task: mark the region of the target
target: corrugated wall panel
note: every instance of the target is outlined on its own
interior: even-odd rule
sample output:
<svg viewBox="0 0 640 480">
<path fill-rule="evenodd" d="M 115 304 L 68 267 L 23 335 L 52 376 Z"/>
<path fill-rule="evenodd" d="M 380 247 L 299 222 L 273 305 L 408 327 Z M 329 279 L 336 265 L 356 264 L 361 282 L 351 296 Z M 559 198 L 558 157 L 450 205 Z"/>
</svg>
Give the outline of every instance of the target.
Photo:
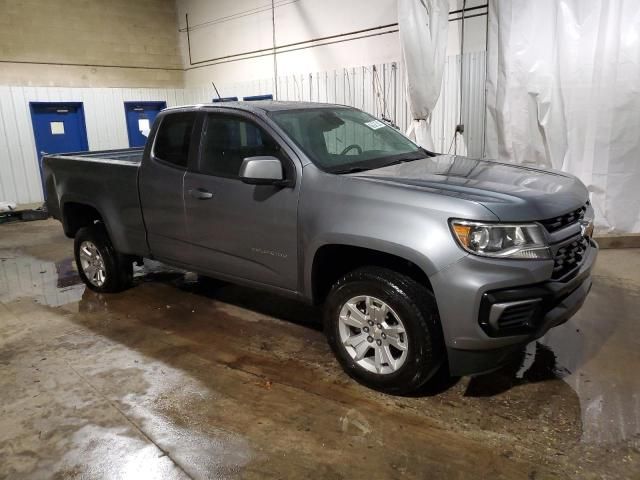
<svg viewBox="0 0 640 480">
<path fill-rule="evenodd" d="M 172 106 L 189 103 L 200 103 L 211 100 L 211 96 L 205 96 L 206 89 L 199 89 L 191 92 L 180 89 L 71 88 L 55 87 L 22 87 L 0 86 L 0 201 L 14 201 L 21 204 L 40 202 L 43 198 L 38 162 L 29 107 L 29 102 L 83 102 L 88 142 L 90 150 L 118 148 L 126 148 L 128 144 L 124 106 L 124 101 L 166 101 L 168 106 Z"/>
<path fill-rule="evenodd" d="M 45 87 L 12 87 L 0 86 L 0 201 L 7 200 L 22 203 L 40 202 L 43 198 L 29 108 L 30 101 L 66 101 L 83 102 L 89 146 L 90 150 L 124 148 L 128 146 L 124 101 L 165 101 L 170 106 L 211 102 L 216 95 L 213 86 L 189 89 L 71 88 Z M 404 71 L 399 64 L 391 63 L 303 74 L 284 75 L 277 79 L 278 99 L 287 100 L 342 103 L 362 109 L 376 116 L 383 116 L 393 121 L 402 131 L 406 131 L 411 121 L 406 95 Z M 484 142 L 485 83 L 485 52 L 473 52 L 464 55 L 462 86 L 462 112 L 460 105 L 460 56 L 449 56 L 446 61 L 440 97 L 432 116 L 431 129 L 436 151 L 481 156 Z M 216 85 L 222 97 L 235 96 L 240 98 L 251 95 L 275 94 L 273 78 L 259 80 Z M 465 127 L 464 137 L 453 143 L 455 128 L 460 119 Z"/>
<path fill-rule="evenodd" d="M 410 124 L 411 117 L 407 102 L 403 69 L 395 63 L 340 69 L 331 71 L 279 76 L 277 80 L 278 90 L 277 99 L 282 100 L 339 103 L 361 108 L 375 116 L 383 116 L 393 121 L 404 132 Z M 432 116 L 432 133 L 436 151 L 481 156 L 484 137 L 484 98 L 485 52 L 473 52 L 464 55 L 464 63 L 462 83 L 462 110 L 460 95 L 460 56 L 448 56 L 444 69 L 441 95 Z M 242 98 L 250 95 L 275 94 L 273 79 L 251 81 L 217 85 L 221 96 Z M 465 127 L 465 133 L 454 142 L 455 128 L 460 121 Z M 209 101 L 213 88 L 201 101 Z"/>
<path fill-rule="evenodd" d="M 15 169 L 20 163 L 7 161 L 13 157 L 11 149 L 15 144 L 11 136 L 12 132 L 9 126 L 12 123 L 13 109 L 9 107 L 10 103 L 10 89 L 7 87 L 0 87 L 0 159 L 7 159 L 4 161 L 0 161 L 0 199 L 17 199 L 17 188 L 19 179 L 17 177 Z"/>
</svg>

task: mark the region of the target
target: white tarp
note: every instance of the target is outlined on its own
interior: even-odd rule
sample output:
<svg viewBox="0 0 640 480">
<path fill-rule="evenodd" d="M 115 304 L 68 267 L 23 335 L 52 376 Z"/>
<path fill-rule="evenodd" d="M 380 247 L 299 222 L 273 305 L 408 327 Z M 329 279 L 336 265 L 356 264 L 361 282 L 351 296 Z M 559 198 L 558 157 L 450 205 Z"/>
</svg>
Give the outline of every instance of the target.
<svg viewBox="0 0 640 480">
<path fill-rule="evenodd" d="M 486 156 L 495 159 L 539 165 L 563 170 L 576 175 L 588 186 L 597 216 L 596 225 L 601 232 L 640 232 L 640 0 L 489 0 L 489 46 L 487 72 L 487 129 Z"/>
<path fill-rule="evenodd" d="M 399 35 L 404 65 L 406 72 L 408 101 L 413 120 L 408 132 L 418 144 L 430 150 L 435 149 L 430 131 L 431 114 L 436 105 L 440 93 L 447 46 L 449 0 L 398 0 L 398 13 Z"/>
<path fill-rule="evenodd" d="M 17 206 L 16 202 L 6 201 L 0 201 L 0 212 L 9 212 L 15 210 Z"/>
</svg>

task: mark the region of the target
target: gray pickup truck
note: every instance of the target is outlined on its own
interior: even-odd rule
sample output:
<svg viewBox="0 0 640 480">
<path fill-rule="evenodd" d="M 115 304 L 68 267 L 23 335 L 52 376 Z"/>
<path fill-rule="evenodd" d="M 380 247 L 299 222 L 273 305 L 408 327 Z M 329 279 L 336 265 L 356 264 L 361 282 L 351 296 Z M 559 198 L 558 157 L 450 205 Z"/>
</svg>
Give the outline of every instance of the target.
<svg viewBox="0 0 640 480">
<path fill-rule="evenodd" d="M 335 355 L 347 373 L 370 388 L 403 395 L 422 387 L 441 367 L 456 376 L 490 371 L 500 366 L 511 353 L 569 318 L 580 308 L 591 286 L 590 274 L 599 248 L 592 239 L 593 213 L 586 187 L 570 174 L 515 165 L 432 153 L 418 146 L 389 125 L 357 109 L 336 105 L 289 102 L 253 102 L 201 105 L 166 109 L 157 117 L 145 148 L 45 156 L 44 169 L 48 211 L 62 222 L 66 236 L 75 238 L 75 256 L 79 273 L 89 288 L 99 292 L 116 292 L 132 285 L 132 264 L 147 257 L 209 276 L 325 305 L 325 332 Z"/>
</svg>

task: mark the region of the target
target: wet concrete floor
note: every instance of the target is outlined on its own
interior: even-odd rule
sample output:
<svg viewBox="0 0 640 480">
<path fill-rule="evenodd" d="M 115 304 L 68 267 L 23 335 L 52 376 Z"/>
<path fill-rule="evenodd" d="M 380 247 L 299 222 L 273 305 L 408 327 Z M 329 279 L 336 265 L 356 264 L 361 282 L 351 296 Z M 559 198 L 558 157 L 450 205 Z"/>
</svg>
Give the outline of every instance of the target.
<svg viewBox="0 0 640 480">
<path fill-rule="evenodd" d="M 207 281 L 151 263 L 138 272 L 135 287 L 118 295 L 99 295 L 83 288 L 71 259 L 72 245 L 55 221 L 0 225 L 0 478 L 119 478 L 123 479 L 194 478 L 475 478 L 625 478 L 640 477 L 640 250 L 602 250 L 591 295 L 577 316 L 527 348 L 503 370 L 483 377 L 443 380 L 413 398 L 390 397 L 359 386 L 344 375 L 330 353 L 319 326 L 319 310 L 253 290 Z"/>
</svg>

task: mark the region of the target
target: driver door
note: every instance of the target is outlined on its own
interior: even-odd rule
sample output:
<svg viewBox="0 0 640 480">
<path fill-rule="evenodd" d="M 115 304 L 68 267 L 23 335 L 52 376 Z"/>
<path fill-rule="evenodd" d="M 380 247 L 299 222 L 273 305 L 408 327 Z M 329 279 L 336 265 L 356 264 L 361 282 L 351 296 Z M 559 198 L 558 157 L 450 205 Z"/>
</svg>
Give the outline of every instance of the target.
<svg viewBox="0 0 640 480">
<path fill-rule="evenodd" d="M 243 279 L 293 291 L 297 289 L 297 208 L 300 182 L 296 181 L 293 187 L 244 184 L 238 176 L 243 159 L 252 156 L 270 155 L 278 157 L 286 167 L 285 176 L 298 175 L 291 156 L 257 120 L 248 115 L 213 111 L 206 115 L 199 157 L 196 165 L 186 173 L 184 181 L 185 208 L 192 252 L 191 264 L 205 273 Z"/>
</svg>

